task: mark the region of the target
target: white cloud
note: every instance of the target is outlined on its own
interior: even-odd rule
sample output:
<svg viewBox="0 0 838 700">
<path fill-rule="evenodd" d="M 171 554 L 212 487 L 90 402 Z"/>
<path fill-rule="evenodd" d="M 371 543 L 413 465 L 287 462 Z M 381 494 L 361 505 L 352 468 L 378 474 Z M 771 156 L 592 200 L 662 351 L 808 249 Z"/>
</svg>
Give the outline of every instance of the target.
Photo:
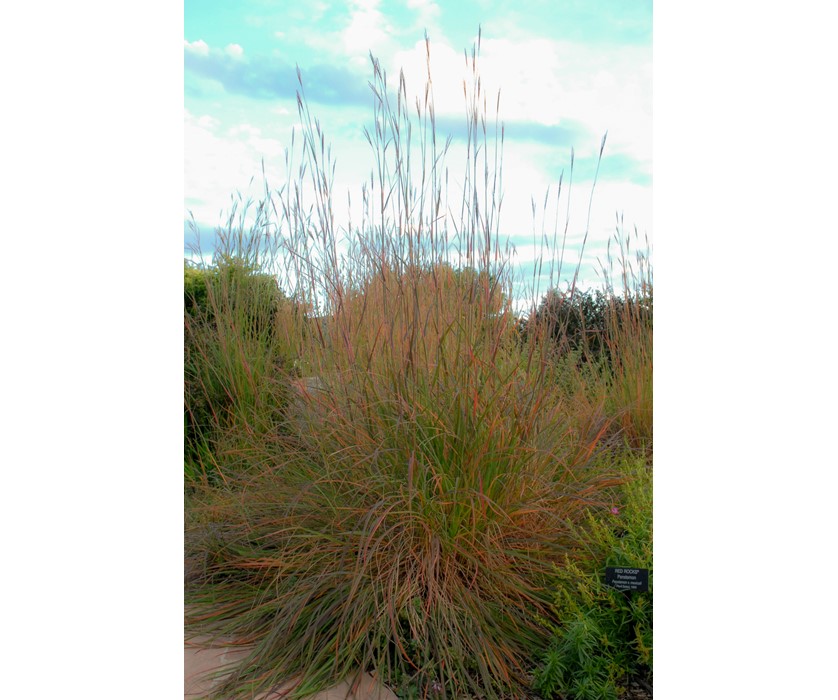
<svg viewBox="0 0 838 700">
<path fill-rule="evenodd" d="M 243 48 L 239 44 L 231 43 L 226 46 L 224 50 L 227 55 L 235 59 L 239 59 L 243 57 L 244 52 Z"/>
<path fill-rule="evenodd" d="M 260 129 L 247 123 L 243 123 L 232 127 L 228 131 L 229 136 L 238 137 L 243 135 L 246 137 L 258 137 L 261 133 Z"/>
<path fill-rule="evenodd" d="M 641 237 L 646 230 L 651 232 L 652 212 L 652 188 L 625 182 L 600 180 L 592 190 L 592 182 L 569 182 L 569 152 L 565 161 L 559 163 L 565 170 L 561 193 L 557 200 L 558 178 L 552 179 L 544 170 L 544 158 L 536 144 L 515 144 L 514 149 L 507 144 L 503 156 L 503 201 L 500 220 L 502 233 L 515 236 L 524 245 L 518 247 L 523 261 L 532 260 L 533 251 L 527 252 L 526 244 L 534 238 L 539 246 L 543 234 L 551 244 L 556 232 L 559 248 L 565 228 L 567 226 L 567 246 L 579 249 L 586 230 L 588 231 L 584 260 L 598 269 L 597 256 L 605 261 L 605 247 L 616 231 L 616 214 L 623 214 L 627 232 L 637 224 Z M 545 194 L 549 185 L 549 195 L 545 206 Z M 533 200 L 535 204 L 535 218 L 533 214 Z"/>
<path fill-rule="evenodd" d="M 216 129 L 219 125 L 219 120 L 209 115 L 204 115 L 197 119 L 197 124 L 204 129 L 208 130 L 212 130 Z"/>
<path fill-rule="evenodd" d="M 196 55 L 207 56 L 209 53 L 209 46 L 202 40 L 191 42 L 184 40 L 184 44 L 185 50 Z"/>
<path fill-rule="evenodd" d="M 462 86 L 467 74 L 462 53 L 455 50 L 444 41 L 432 41 L 430 45 L 430 69 L 433 92 L 433 101 L 437 116 L 454 114 L 465 117 L 465 103 Z M 388 62 L 388 74 L 395 89 L 400 71 L 404 72 L 409 104 L 414 106 L 417 96 L 423 101 L 425 87 L 428 77 L 428 66 L 426 45 L 424 39 L 416 42 L 411 49 L 396 52 Z"/>
<path fill-rule="evenodd" d="M 229 209 L 232 195 L 240 191 L 245 199 L 249 196 L 257 200 L 264 194 L 264 185 L 261 180 L 261 158 L 265 156 L 265 164 L 269 182 L 280 182 L 278 153 L 282 150 L 278 141 L 263 137 L 259 129 L 246 123 L 229 130 L 223 135 L 216 133 L 219 123 L 217 119 L 208 115 L 197 117 L 185 109 L 184 114 L 184 189 L 193 201 L 190 209 L 198 222 L 214 225 L 220 223 L 221 209 Z"/>
<path fill-rule="evenodd" d="M 378 8 L 380 0 L 353 0 L 351 17 L 348 25 L 340 34 L 341 43 L 353 64 L 367 66 L 369 52 L 376 56 L 387 52 L 388 47 L 392 47 L 393 43 L 391 36 L 395 31 L 392 25 Z"/>
<path fill-rule="evenodd" d="M 544 39 L 516 41 L 483 37 L 480 66 L 488 94 L 495 94 L 498 88 L 502 89 L 502 116 L 509 120 L 530 119 L 548 125 L 559 124 L 564 118 L 582 122 L 598 135 L 608 130 L 611 145 L 634 156 L 651 155 L 651 50 L 643 47 L 619 46 L 598 46 Z"/>
<path fill-rule="evenodd" d="M 586 143 L 574 143 L 577 159 L 597 154 L 602 133 L 608 128 L 606 154 L 621 153 L 643 162 L 651 162 L 651 49 L 647 47 L 602 47 L 506 34 L 500 38 L 483 37 L 479 67 L 490 116 L 494 116 L 497 89 L 501 88 L 500 118 L 508 122 L 526 120 L 554 126 L 566 120 L 581 123 L 594 134 Z M 261 191 L 261 160 L 264 156 L 270 185 L 284 180 L 270 170 L 283 163 L 282 150 L 291 143 L 266 137 L 274 130 L 257 116 L 248 115 L 252 123 L 235 125 L 221 132 L 218 120 L 209 115 L 193 116 L 185 115 L 186 192 L 195 192 L 206 204 L 201 213 L 193 209 L 198 220 L 216 222 L 220 206 L 229 206 L 231 193 L 245 190 L 252 177 L 256 199 Z M 419 29 L 414 45 L 406 50 L 393 39 L 392 27 L 375 0 L 357 0 L 351 4 L 350 20 L 342 32 L 320 34 L 311 40 L 326 60 L 357 63 L 368 76 L 370 49 L 387 70 L 391 90 L 397 87 L 400 67 L 404 69 L 412 115 L 415 96 L 423 96 L 427 74 L 425 44 Z M 531 236 L 533 228 L 531 200 L 535 198 L 537 214 L 536 230 L 540 232 L 545 188 L 555 192 L 555 162 L 548 172 L 544 147 L 534 142 L 506 141 L 504 156 L 502 233 Z M 604 243 L 615 234 L 615 212 L 624 212 L 628 231 L 637 224 L 641 234 L 651 228 L 651 187 L 600 180 L 594 194 L 585 260 L 596 267 L 597 256 L 604 260 Z M 471 86 L 471 71 L 463 57 L 463 47 L 454 48 L 441 34 L 431 33 L 430 62 L 437 115 L 465 120 L 464 78 Z M 333 192 L 336 219 L 339 226 L 345 222 L 347 188 L 352 194 L 353 226 L 360 224 L 361 183 L 368 179 L 371 156 L 367 144 L 334 137 L 340 130 L 326 128 L 327 139 L 333 143 L 338 164 Z M 592 184 L 574 182 L 571 194 L 569 235 L 574 241 L 584 235 Z M 447 161 L 450 172 L 449 200 L 457 218 L 465 159 L 464 146 L 455 140 Z M 559 210 L 559 236 L 566 217 L 570 148 L 560 154 L 565 168 L 565 180 Z M 434 19 L 439 9 L 428 0 L 408 0 L 419 16 Z M 185 42 L 185 50 L 206 56 L 210 50 L 204 41 Z M 533 261 L 536 252 L 527 242 L 518 247 L 520 262 Z M 551 239 L 555 218 L 555 197 L 553 193 L 545 227 Z M 291 117 L 287 106 L 269 110 L 278 117 Z M 327 123 L 331 113 L 329 107 L 319 107 L 317 115 Z M 241 47 L 230 44 L 224 51 L 242 56 Z"/>
<path fill-rule="evenodd" d="M 648 48 L 624 46 L 594 47 L 583 44 L 536 38 L 491 38 L 483 36 L 478 64 L 482 92 L 491 118 L 494 114 L 500 89 L 500 119 L 504 121 L 528 121 L 553 126 L 569 121 L 583 124 L 596 136 L 588 143 L 574 144 L 578 156 L 590 156 L 598 151 L 600 137 L 608 130 L 608 151 L 622 153 L 644 162 L 651 162 L 651 52 Z M 432 39 L 430 50 L 431 71 L 437 115 L 465 116 L 464 78 L 470 91 L 473 81 L 471 67 L 466 65 L 462 49 L 456 50 L 443 39 Z M 424 40 L 419 40 L 408 50 L 395 51 L 386 63 L 394 85 L 400 68 L 404 69 L 411 105 L 416 97 L 423 94 L 427 72 Z"/>
<path fill-rule="evenodd" d="M 490 118 L 494 115 L 500 89 L 500 120 L 534 122 L 550 126 L 571 122 L 584 123 L 596 136 L 590 143 L 575 144 L 578 157 L 591 155 L 598 151 L 600 137 L 608 130 L 609 152 L 621 152 L 645 162 L 651 161 L 651 51 L 641 47 L 592 47 L 582 44 L 533 38 L 514 40 L 506 38 L 494 39 L 483 36 L 478 64 L 482 94 L 485 98 Z M 466 65 L 462 49 L 455 49 L 443 39 L 432 40 L 430 50 L 431 71 L 437 115 L 465 116 L 464 79 L 470 91 L 473 83 L 471 67 Z M 412 48 L 394 52 L 391 58 L 382 57 L 395 86 L 400 67 L 404 69 L 411 105 L 416 97 L 423 94 L 427 73 L 424 40 L 419 40 Z"/>
<path fill-rule="evenodd" d="M 436 35 L 438 31 L 438 26 L 437 22 L 441 14 L 439 5 L 431 0 L 408 0 L 407 5 L 410 9 L 417 11 L 418 16 L 415 24 L 422 28 L 427 30 L 429 34 Z"/>
</svg>

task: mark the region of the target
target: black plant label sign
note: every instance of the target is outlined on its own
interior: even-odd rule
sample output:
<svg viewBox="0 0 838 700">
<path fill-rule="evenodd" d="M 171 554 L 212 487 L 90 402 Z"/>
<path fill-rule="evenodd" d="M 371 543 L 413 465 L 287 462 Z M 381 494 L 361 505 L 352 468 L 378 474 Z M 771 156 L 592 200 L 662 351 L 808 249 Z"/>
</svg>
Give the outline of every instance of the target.
<svg viewBox="0 0 838 700">
<path fill-rule="evenodd" d="M 643 592 L 648 591 L 649 573 L 648 569 L 621 567 L 606 567 L 605 574 L 605 584 L 618 590 L 630 592 Z"/>
</svg>

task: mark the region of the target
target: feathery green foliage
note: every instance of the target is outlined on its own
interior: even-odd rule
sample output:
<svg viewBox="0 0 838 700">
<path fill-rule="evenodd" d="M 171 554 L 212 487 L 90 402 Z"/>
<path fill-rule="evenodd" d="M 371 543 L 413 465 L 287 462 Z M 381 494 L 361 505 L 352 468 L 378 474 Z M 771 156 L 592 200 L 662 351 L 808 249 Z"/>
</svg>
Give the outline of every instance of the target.
<svg viewBox="0 0 838 700">
<path fill-rule="evenodd" d="M 652 664 L 652 584 L 646 593 L 625 593 L 606 586 L 603 579 L 606 566 L 627 566 L 652 569 L 651 470 L 640 457 L 626 463 L 626 482 L 622 487 L 617 513 L 589 513 L 582 538 L 587 542 L 588 559 L 568 562 L 556 569 L 554 607 L 559 623 L 547 623 L 553 632 L 553 639 L 536 675 L 535 689 L 546 698 L 567 697 L 576 700 L 616 700 L 627 679 L 633 675 L 640 675 L 650 684 Z"/>
</svg>

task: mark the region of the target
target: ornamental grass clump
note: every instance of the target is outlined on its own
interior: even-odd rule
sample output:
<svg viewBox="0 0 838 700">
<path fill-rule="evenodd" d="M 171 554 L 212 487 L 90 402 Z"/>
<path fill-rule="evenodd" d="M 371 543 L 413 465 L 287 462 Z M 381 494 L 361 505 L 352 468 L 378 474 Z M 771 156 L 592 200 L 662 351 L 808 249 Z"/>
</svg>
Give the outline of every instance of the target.
<svg viewBox="0 0 838 700">
<path fill-rule="evenodd" d="M 596 466 L 610 422 L 599 408 L 580 407 L 548 380 L 553 367 L 543 344 L 522 347 L 515 337 L 509 252 L 498 244 L 502 131 L 491 141 L 474 50 L 470 60 L 474 79 L 468 101 L 468 136 L 460 221 L 449 223 L 444 159 L 450 144 L 437 144 L 431 82 L 411 119 L 403 75 L 394 97 L 378 62 L 373 61 L 376 127 L 368 135 L 377 166 L 363 192 L 364 212 L 361 227 L 338 237 L 333 221 L 331 163 L 320 126 L 310 117 L 301 87 L 299 102 L 304 156 L 298 179 L 275 193 L 278 214 L 276 260 L 285 261 L 285 277 L 302 307 L 313 310 L 293 342 L 306 374 L 279 430 L 244 437 L 239 453 L 250 467 L 229 476 L 229 486 L 195 499 L 203 530 L 190 534 L 190 554 L 203 562 L 189 595 L 189 629 L 221 635 L 253 649 L 217 689 L 217 698 L 245 697 L 293 679 L 297 696 L 313 692 L 364 669 L 402 691 L 421 695 L 498 697 L 526 691 L 537 653 L 549 643 L 550 631 L 541 623 L 553 615 L 553 566 L 579 555 L 575 529 L 588 508 L 605 507 L 604 489 L 617 482 Z"/>
</svg>

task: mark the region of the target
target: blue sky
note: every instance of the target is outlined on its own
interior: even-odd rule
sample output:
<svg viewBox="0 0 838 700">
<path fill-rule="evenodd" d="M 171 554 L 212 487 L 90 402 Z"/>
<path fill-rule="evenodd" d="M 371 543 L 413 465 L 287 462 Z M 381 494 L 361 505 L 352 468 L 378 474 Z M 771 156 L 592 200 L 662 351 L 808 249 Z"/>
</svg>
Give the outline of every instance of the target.
<svg viewBox="0 0 838 700">
<path fill-rule="evenodd" d="M 544 217 L 553 231 L 556 185 L 564 172 L 560 220 L 570 215 L 565 270 L 573 269 L 585 230 L 597 156 L 606 130 L 607 142 L 595 190 L 581 278 L 589 286 L 599 286 L 597 258 L 604 260 L 607 239 L 614 235 L 617 214 L 622 216 L 626 229 L 651 236 L 652 150 L 652 3 L 647 1 L 459 2 L 360 0 L 298 4 L 247 0 L 235 3 L 186 0 L 184 18 L 184 217 L 195 216 L 204 242 L 230 209 L 232 194 L 258 198 L 263 190 L 262 159 L 270 187 L 278 187 L 284 179 L 284 149 L 290 145 L 292 128 L 298 123 L 296 66 L 300 67 L 311 112 L 320 120 L 336 161 L 334 190 L 339 223 L 348 219 L 346 191 L 359 202 L 361 183 L 368 178 L 374 158 L 362 130 L 373 121 L 370 52 L 382 63 L 392 87 L 403 69 L 409 94 L 422 92 L 426 76 L 424 34 L 428 32 L 438 129 L 454 138 L 447 162 L 454 184 L 465 163 L 463 137 L 467 115 L 462 84 L 466 74 L 464 50 L 470 52 L 481 26 L 480 74 L 491 105 L 501 91 L 499 119 L 504 123 L 503 193 L 499 233 L 515 247 L 514 263 L 521 270 L 533 269 L 534 231 L 541 232 Z M 571 148 L 575 155 L 572 187 L 568 190 Z M 549 186 L 552 203 L 546 212 L 542 206 Z M 193 238 L 185 226 L 186 243 Z"/>
</svg>

